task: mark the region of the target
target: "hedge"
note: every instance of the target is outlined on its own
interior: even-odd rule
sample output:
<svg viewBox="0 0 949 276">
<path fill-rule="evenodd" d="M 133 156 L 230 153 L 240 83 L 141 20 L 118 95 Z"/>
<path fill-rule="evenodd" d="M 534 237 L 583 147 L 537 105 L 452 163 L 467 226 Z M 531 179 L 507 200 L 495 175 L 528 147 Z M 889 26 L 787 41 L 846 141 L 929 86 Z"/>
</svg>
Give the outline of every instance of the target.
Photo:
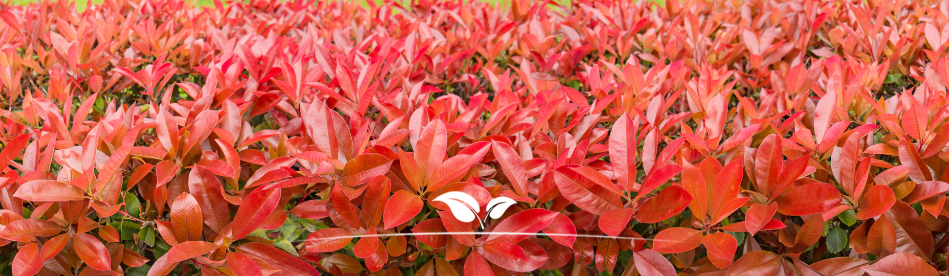
<svg viewBox="0 0 949 276">
<path fill-rule="evenodd" d="M 0 5 L 0 275 L 524 275 L 938 275 L 946 272 L 949 249 L 949 150 L 949 104 L 949 4 L 944 1 L 841 1 L 795 0 L 633 2 L 628 0 L 514 1 L 500 7 L 476 1 L 419 0 L 410 4 L 297 1 L 215 2 L 214 7 L 196 7 L 179 0 L 109 0 L 78 13 L 70 2 L 40 2 L 24 6 Z"/>
</svg>

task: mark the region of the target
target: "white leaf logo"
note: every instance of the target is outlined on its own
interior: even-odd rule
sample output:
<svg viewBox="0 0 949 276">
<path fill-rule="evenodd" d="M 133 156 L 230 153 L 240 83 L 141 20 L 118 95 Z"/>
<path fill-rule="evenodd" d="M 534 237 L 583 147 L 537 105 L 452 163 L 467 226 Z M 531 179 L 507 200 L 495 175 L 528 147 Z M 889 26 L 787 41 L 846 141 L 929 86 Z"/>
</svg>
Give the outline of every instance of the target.
<svg viewBox="0 0 949 276">
<path fill-rule="evenodd" d="M 486 211 L 488 214 L 488 216 L 494 219 L 498 219 L 505 213 L 506 209 L 515 204 L 517 202 L 510 198 L 502 196 L 491 200 L 486 207 Z"/>
<path fill-rule="evenodd" d="M 458 220 L 464 222 L 470 222 L 475 220 L 477 215 L 479 212 L 479 206 L 476 200 L 471 196 L 462 192 L 452 191 L 441 195 L 434 199 L 434 201 L 445 203 L 449 208 L 454 217 Z"/>
</svg>

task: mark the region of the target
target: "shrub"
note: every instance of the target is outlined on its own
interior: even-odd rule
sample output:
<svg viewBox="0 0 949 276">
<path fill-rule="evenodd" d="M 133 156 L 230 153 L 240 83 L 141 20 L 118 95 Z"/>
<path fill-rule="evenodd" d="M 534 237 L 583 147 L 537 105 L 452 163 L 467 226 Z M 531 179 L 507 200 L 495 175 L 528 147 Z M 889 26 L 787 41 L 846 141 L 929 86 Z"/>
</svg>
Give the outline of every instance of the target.
<svg viewBox="0 0 949 276">
<path fill-rule="evenodd" d="M 704 274 L 936 275 L 945 270 L 949 239 L 948 85 L 949 4 L 935 1 L 670 1 L 663 6 L 643 1 L 580 0 L 565 4 L 516 0 L 501 8 L 478 2 L 420 0 L 405 6 L 392 1 L 363 7 L 349 2 L 281 1 L 216 2 L 214 7 L 196 8 L 180 0 L 117 0 L 76 12 L 69 2 L 0 5 L 0 166 L 0 242 L 6 275 L 108 275 L 112 274 L 267 275 L 370 274 L 381 275 L 503 275 L 537 271 L 544 275 L 641 274 L 645 275 Z"/>
</svg>

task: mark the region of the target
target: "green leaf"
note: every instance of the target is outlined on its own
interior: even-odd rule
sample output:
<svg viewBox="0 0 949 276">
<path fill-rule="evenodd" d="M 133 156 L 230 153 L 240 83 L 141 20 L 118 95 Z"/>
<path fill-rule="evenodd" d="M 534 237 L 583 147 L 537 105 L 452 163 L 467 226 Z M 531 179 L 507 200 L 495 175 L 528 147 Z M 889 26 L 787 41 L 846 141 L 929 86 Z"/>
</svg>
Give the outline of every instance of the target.
<svg viewBox="0 0 949 276">
<path fill-rule="evenodd" d="M 147 227 L 142 229 L 145 231 L 144 239 L 145 243 L 153 247 L 155 246 L 155 229 L 151 227 Z"/>
<path fill-rule="evenodd" d="M 141 211 L 140 202 L 138 197 L 130 193 L 125 193 L 125 200 L 127 212 L 131 215 L 137 218 L 140 218 Z"/>
<path fill-rule="evenodd" d="M 738 245 L 740 245 L 744 243 L 744 238 L 745 240 L 746 233 L 742 232 L 725 232 L 733 236 L 736 240 Z"/>
<path fill-rule="evenodd" d="M 827 251 L 834 253 L 838 253 L 845 248 L 848 244 L 848 237 L 846 231 L 839 227 L 836 227 L 829 230 L 826 239 Z"/>
<path fill-rule="evenodd" d="M 851 210 L 846 210 L 837 216 L 839 220 L 848 226 L 853 226 L 857 221 L 855 214 L 855 211 Z"/>
<path fill-rule="evenodd" d="M 888 84 L 892 83 L 896 83 L 902 76 L 901 74 L 890 74 L 886 76 L 884 83 Z"/>
</svg>

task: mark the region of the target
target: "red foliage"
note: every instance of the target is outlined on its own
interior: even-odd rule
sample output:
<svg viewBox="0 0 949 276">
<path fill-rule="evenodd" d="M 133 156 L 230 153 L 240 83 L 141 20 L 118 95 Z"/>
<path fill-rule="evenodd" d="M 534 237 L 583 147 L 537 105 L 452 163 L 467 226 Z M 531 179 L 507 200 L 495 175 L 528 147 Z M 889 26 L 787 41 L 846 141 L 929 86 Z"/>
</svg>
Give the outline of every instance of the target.
<svg viewBox="0 0 949 276">
<path fill-rule="evenodd" d="M 196 8 L 177 0 L 111 0 L 78 14 L 67 1 L 0 7 L 0 243 L 14 275 L 92 275 L 121 273 L 231 275 L 403 274 L 496 275 L 552 269 L 576 276 L 604 271 L 650 275 L 706 274 L 934 275 L 945 269 L 949 240 L 949 150 L 949 97 L 949 4 L 943 1 L 668 1 L 664 7 L 645 1 L 578 0 L 566 5 L 518 0 L 500 9 L 480 2 L 419 0 L 407 7 L 391 2 L 364 8 L 348 2 L 281 1 L 215 2 L 214 8 Z"/>
</svg>

